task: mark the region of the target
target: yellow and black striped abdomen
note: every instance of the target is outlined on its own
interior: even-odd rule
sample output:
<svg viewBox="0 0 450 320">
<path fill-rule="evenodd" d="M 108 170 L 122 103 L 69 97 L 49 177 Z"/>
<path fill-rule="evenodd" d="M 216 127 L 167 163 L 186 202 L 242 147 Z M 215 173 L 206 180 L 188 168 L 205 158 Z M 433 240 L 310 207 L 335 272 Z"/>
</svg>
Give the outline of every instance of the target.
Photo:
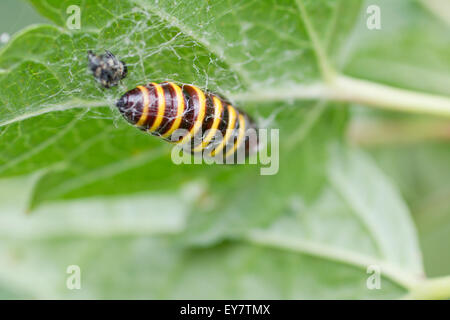
<svg viewBox="0 0 450 320">
<path fill-rule="evenodd" d="M 247 114 L 234 107 L 224 99 L 212 93 L 205 92 L 193 85 L 180 85 L 170 82 L 165 82 L 160 84 L 154 83 L 138 87 L 125 93 L 118 101 L 116 105 L 121 113 L 129 122 L 142 130 L 161 137 L 165 140 L 184 145 L 188 145 L 193 153 L 202 152 L 211 156 L 223 154 L 225 158 L 232 156 L 239 150 L 245 150 L 246 157 L 257 148 L 256 126 Z"/>
</svg>

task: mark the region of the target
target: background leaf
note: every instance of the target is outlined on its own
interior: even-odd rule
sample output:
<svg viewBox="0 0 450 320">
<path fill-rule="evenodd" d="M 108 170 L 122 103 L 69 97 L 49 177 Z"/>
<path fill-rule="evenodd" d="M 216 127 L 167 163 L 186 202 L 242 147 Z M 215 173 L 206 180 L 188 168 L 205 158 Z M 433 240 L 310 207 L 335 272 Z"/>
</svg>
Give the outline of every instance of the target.
<svg viewBox="0 0 450 320">
<path fill-rule="evenodd" d="M 345 136 L 349 122 L 360 119 L 344 104 L 323 100 L 243 102 L 238 97 L 261 94 L 268 88 L 281 93 L 294 87 L 325 82 L 323 62 L 347 74 L 408 88 L 447 94 L 446 87 L 435 81 L 427 86 L 406 78 L 388 79 L 378 75 L 373 58 L 394 65 L 397 59 L 412 66 L 431 51 L 438 58 L 433 64 L 421 63 L 419 73 L 439 78 L 448 48 L 441 44 L 440 22 L 421 3 L 380 1 L 387 26 L 382 35 L 369 34 L 364 24 L 366 4 L 356 0 L 248 1 L 183 2 L 159 1 L 67 1 L 31 0 L 34 8 L 52 23 L 48 25 L 33 25 L 21 31 L 0 52 L 0 178 L 0 262 L 0 296 L 30 298 L 251 298 L 293 299 L 308 298 L 399 298 L 425 277 L 417 235 L 408 208 L 393 183 L 367 155 L 346 145 Z M 261 127 L 280 128 L 280 170 L 275 176 L 261 176 L 259 166 L 174 165 L 170 160 L 170 147 L 126 124 L 113 106 L 115 100 L 125 91 L 145 82 L 169 80 L 193 84 L 221 93 L 259 120 Z M 101 90 L 86 69 L 86 52 L 90 49 L 100 52 L 106 48 L 128 63 L 129 75 L 118 88 Z M 81 291 L 66 290 L 67 265 L 80 265 L 84 284 Z M 81 30 L 66 29 L 67 6 L 76 4 L 81 7 Z M 368 265 L 381 267 L 382 290 L 367 289 Z M 406 7 L 408 18 L 391 27 L 391 16 L 401 15 Z M 419 18 L 425 27 L 416 39 L 413 21 Z M 391 44 L 404 38 L 396 52 L 390 52 Z M 383 114 L 364 113 L 368 118 L 384 118 Z M 402 61 L 404 52 L 414 52 Z"/>
<path fill-rule="evenodd" d="M 366 17 L 361 15 L 358 24 L 349 40 L 348 48 L 341 56 L 341 63 L 345 64 L 344 68 L 347 74 L 400 87 L 435 93 L 450 94 L 450 65 L 448 57 L 450 53 L 450 45 L 449 24 L 437 17 L 438 12 L 429 10 L 428 3 L 436 2 L 443 12 L 447 1 L 415 1 L 403 0 L 399 1 L 377 0 L 369 3 L 373 5 L 378 5 L 381 9 L 381 30 L 374 31 L 366 28 Z M 387 67 L 391 72 L 385 72 Z"/>
<path fill-rule="evenodd" d="M 431 117 L 414 117 L 397 114 L 374 112 L 355 108 L 352 112 L 350 139 L 363 146 L 374 156 L 380 166 L 391 178 L 399 188 L 409 206 L 418 226 L 427 274 L 436 276 L 449 274 L 450 268 L 450 256 L 447 249 L 450 239 L 448 235 L 450 207 L 447 194 L 450 187 L 448 177 L 450 172 L 448 167 L 449 125 L 448 120 Z M 426 1 L 380 1 L 370 1 L 382 8 L 382 29 L 375 32 L 363 28 L 365 21 L 362 17 L 349 40 L 352 49 L 348 48 L 347 54 L 342 55 L 346 73 L 400 87 L 444 94 L 448 95 L 450 86 L 450 61 L 448 57 L 450 53 L 449 21 L 446 15 L 447 2 L 438 0 Z"/>
</svg>

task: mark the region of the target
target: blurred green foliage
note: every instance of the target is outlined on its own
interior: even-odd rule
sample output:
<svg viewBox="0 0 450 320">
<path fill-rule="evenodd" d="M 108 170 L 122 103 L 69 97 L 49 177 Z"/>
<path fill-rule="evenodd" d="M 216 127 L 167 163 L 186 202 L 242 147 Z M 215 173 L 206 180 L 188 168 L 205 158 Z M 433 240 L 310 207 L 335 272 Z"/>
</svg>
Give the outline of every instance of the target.
<svg viewBox="0 0 450 320">
<path fill-rule="evenodd" d="M 1 4 L 0 19 L 0 35 L 7 33 L 9 38 L 16 32 L 25 27 L 31 24 L 40 23 L 44 23 L 49 21 L 43 17 L 36 12 L 30 4 L 24 1 L 10 0 L 3 0 Z M 0 48 L 6 44 L 0 40 Z"/>
<path fill-rule="evenodd" d="M 448 141 L 431 144 L 429 140 L 403 144 L 374 146 L 368 141 L 359 141 L 375 160 L 350 146 L 345 132 L 368 119 L 384 132 L 387 121 L 403 121 L 411 116 L 376 112 L 360 112 L 363 107 L 316 101 L 276 101 L 240 103 L 251 114 L 281 131 L 280 172 L 274 176 L 261 176 L 256 166 L 174 166 L 169 159 L 170 147 L 128 126 L 111 106 L 120 93 L 144 82 L 169 80 L 194 84 L 231 96 L 266 88 L 281 88 L 323 81 L 317 54 L 317 46 L 311 39 L 311 25 L 324 46 L 327 61 L 342 73 L 403 88 L 448 95 L 450 41 L 447 23 L 418 1 L 368 1 L 382 7 L 383 29 L 370 32 L 365 25 L 367 2 L 327 0 L 238 2 L 158 1 L 55 1 L 31 0 L 33 7 L 53 24 L 28 28 L 13 39 L 0 53 L 0 191 L 0 298 L 396 298 L 407 292 L 411 283 L 423 276 L 422 252 L 428 276 L 450 274 L 449 235 Z M 130 73 L 121 86 L 108 91 L 100 89 L 86 70 L 86 50 L 111 50 L 129 64 Z M 74 264 L 82 267 L 82 291 L 66 289 L 66 267 Z M 367 290 L 367 265 L 382 265 L 382 290 Z M 81 6 L 81 30 L 66 29 L 67 7 L 74 4 Z M 414 213 L 421 237 L 417 237 L 409 209 Z M 424 119 L 434 124 L 435 118 Z"/>
</svg>

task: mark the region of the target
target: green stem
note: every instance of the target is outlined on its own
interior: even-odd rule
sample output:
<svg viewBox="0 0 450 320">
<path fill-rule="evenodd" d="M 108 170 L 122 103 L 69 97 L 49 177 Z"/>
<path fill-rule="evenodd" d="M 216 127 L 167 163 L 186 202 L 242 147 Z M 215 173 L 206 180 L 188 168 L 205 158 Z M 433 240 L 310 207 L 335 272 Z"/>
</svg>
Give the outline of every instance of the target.
<svg viewBox="0 0 450 320">
<path fill-rule="evenodd" d="M 446 0 L 420 0 L 421 4 L 426 7 L 429 11 L 448 25 L 450 25 L 450 3 Z"/>
<path fill-rule="evenodd" d="M 431 114 L 450 117 L 450 98 L 446 97 L 423 93 L 419 93 L 407 90 L 396 88 L 375 83 L 368 81 L 351 78 L 341 75 L 336 78 L 329 88 L 328 97 L 333 100 L 359 103 L 379 108 L 412 113 L 416 113 Z"/>
<path fill-rule="evenodd" d="M 404 288 L 409 291 L 415 287 L 419 275 L 410 273 L 396 267 L 387 262 L 375 259 L 375 258 L 337 247 L 312 241 L 304 240 L 291 236 L 282 235 L 265 231 L 257 230 L 253 230 L 246 235 L 244 239 L 248 242 L 256 245 L 299 253 L 341 263 L 365 270 L 371 265 L 376 265 L 381 267 L 383 275 Z"/>
<path fill-rule="evenodd" d="M 296 4 L 299 10 L 303 23 L 315 50 L 314 50 L 318 64 L 324 80 L 328 82 L 331 81 L 334 76 L 335 72 L 328 60 L 324 47 L 321 42 L 310 19 L 302 0 L 296 0 Z"/>
<path fill-rule="evenodd" d="M 298 239 L 294 237 L 272 233 L 265 231 L 257 230 L 253 230 L 246 235 L 243 240 L 252 244 L 277 249 L 286 250 L 302 254 L 309 255 L 328 260 L 342 263 L 359 268 L 366 269 L 368 265 L 376 265 L 380 266 L 382 270 L 382 274 L 407 290 L 409 292 L 401 299 L 450 299 L 450 276 L 430 279 L 423 279 L 421 275 L 415 274 L 411 274 L 394 266 L 384 261 L 378 261 L 371 257 L 332 246 L 305 240 Z"/>
<path fill-rule="evenodd" d="M 359 103 L 363 105 L 384 109 L 412 113 L 428 114 L 441 116 L 450 117 L 450 97 L 417 92 L 392 87 L 364 80 L 352 78 L 342 75 L 335 75 L 332 80 L 326 83 L 317 83 L 281 88 L 259 88 L 258 90 L 239 94 L 232 97 L 234 100 L 245 102 L 273 102 L 293 100 L 315 100 L 319 99 L 353 103 Z"/>
<path fill-rule="evenodd" d="M 440 299 L 450 299 L 450 276 L 443 277 L 430 279 L 419 282 L 411 288 L 409 293 L 402 298 L 404 299 L 419 299 L 423 300 Z"/>
</svg>

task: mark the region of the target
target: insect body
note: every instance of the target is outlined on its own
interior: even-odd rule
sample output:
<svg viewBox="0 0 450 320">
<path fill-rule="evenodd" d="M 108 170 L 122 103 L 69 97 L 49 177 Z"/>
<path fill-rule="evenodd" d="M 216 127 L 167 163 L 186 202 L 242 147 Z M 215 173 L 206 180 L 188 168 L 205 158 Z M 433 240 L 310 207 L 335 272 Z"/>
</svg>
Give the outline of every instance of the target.
<svg viewBox="0 0 450 320">
<path fill-rule="evenodd" d="M 189 150 L 193 153 L 201 152 L 210 156 L 222 156 L 226 158 L 236 155 L 238 151 L 247 156 L 257 149 L 256 126 L 247 114 L 236 108 L 224 99 L 217 95 L 209 92 L 205 92 L 193 85 L 180 85 L 170 82 L 152 83 L 147 85 L 139 86 L 127 92 L 117 101 L 116 105 L 126 120 L 140 129 L 169 141 L 189 147 Z"/>
<path fill-rule="evenodd" d="M 103 87 L 108 88 L 115 86 L 119 83 L 119 81 L 126 77 L 127 73 L 127 67 L 123 61 L 119 61 L 111 52 L 105 50 L 105 54 L 99 55 L 94 54 L 92 51 L 88 51 L 89 68 L 93 74 L 95 78 Z"/>
</svg>

